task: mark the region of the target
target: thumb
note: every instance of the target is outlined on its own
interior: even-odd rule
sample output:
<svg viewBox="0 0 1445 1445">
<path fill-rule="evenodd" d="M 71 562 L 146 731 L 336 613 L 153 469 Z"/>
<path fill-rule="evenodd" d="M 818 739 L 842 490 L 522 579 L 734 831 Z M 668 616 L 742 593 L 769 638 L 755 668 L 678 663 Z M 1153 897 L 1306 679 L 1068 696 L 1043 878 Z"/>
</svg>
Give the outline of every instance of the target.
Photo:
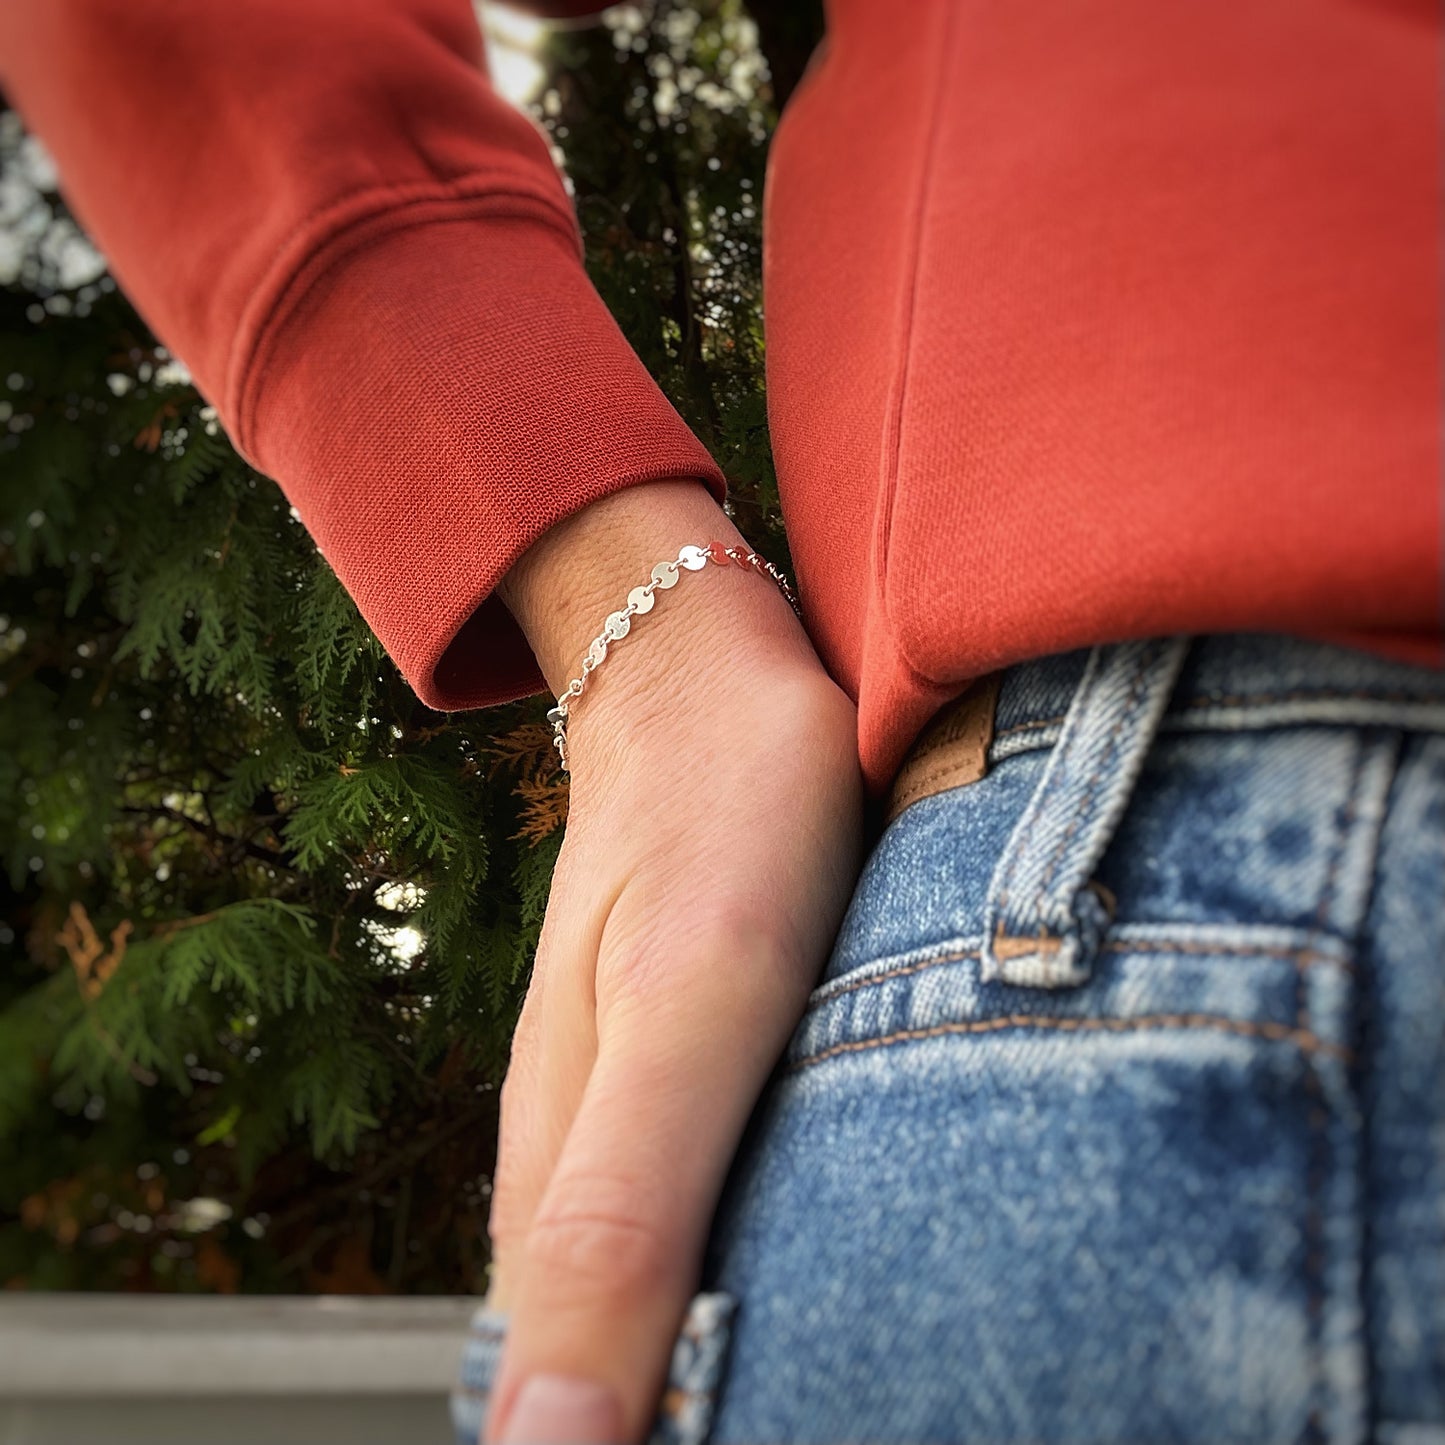
<svg viewBox="0 0 1445 1445">
<path fill-rule="evenodd" d="M 643 1440 L 655 1414 L 671 1353 L 697 1281 L 707 1231 L 726 1172 L 749 1114 L 806 998 L 808 979 L 776 958 L 759 959 L 757 938 L 750 940 L 754 955 L 695 960 L 665 981 L 666 999 L 621 997 L 599 1020 L 599 1053 L 578 1110 L 523 1247 L 508 1336 L 492 1399 L 486 1440 L 505 1444 L 565 1438 L 577 1445 Z"/>
</svg>

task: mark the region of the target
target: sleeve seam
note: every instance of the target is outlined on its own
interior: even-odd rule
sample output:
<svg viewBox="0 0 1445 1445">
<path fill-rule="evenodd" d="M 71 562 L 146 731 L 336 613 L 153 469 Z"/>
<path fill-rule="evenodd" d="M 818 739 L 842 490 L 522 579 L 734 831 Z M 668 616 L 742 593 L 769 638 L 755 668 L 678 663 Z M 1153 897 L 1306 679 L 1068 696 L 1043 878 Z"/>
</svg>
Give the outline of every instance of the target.
<svg viewBox="0 0 1445 1445">
<path fill-rule="evenodd" d="M 553 231 L 582 263 L 581 242 L 574 215 L 559 196 L 512 173 L 476 172 L 441 182 L 364 187 L 333 198 L 325 209 L 308 218 L 280 248 L 243 313 L 231 346 L 223 386 L 223 414 L 230 415 L 232 443 L 254 464 L 258 462 L 252 451 L 252 419 L 268 353 L 291 314 L 319 282 L 348 257 L 395 232 L 444 221 L 493 218 L 535 221 Z"/>
</svg>

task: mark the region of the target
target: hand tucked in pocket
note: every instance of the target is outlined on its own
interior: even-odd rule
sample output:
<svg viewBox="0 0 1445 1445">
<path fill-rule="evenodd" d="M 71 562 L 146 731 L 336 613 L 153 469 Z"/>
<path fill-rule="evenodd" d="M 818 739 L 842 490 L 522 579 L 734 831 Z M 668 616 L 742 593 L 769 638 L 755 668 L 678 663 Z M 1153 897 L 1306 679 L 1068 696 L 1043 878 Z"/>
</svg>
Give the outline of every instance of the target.
<svg viewBox="0 0 1445 1445">
<path fill-rule="evenodd" d="M 501 1142 L 491 1222 L 495 1270 L 487 1304 L 510 1319 L 488 1417 L 487 1441 L 637 1442 L 646 1436 L 685 1313 L 696 1289 L 708 1225 L 744 1125 L 803 1008 L 830 946 L 861 861 L 861 799 L 854 706 L 828 677 L 786 601 L 767 580 L 740 571 L 708 568 L 666 594 L 596 674 L 569 721 L 570 817 L 502 1097 Z M 741 539 L 701 485 L 673 482 L 641 485 L 593 504 L 547 533 L 507 576 L 502 595 L 523 625 L 553 690 L 561 692 L 601 621 L 653 567 L 684 543 Z"/>
</svg>

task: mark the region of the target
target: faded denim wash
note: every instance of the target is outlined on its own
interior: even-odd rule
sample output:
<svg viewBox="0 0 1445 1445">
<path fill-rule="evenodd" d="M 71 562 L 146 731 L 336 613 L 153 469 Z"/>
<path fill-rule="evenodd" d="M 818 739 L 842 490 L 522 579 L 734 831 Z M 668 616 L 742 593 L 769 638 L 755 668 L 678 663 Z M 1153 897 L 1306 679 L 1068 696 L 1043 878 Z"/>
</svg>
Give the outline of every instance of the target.
<svg viewBox="0 0 1445 1445">
<path fill-rule="evenodd" d="M 987 777 L 912 804 L 875 844 L 810 1007 L 751 1122 L 716 1219 L 702 1285 L 677 1350 L 656 1440 L 671 1445 L 1106 1442 L 1356 1442 L 1445 1445 L 1445 676 L 1344 649 L 1278 638 L 1233 636 L 1123 644 L 1026 664 L 1005 674 Z M 460 1439 L 475 1440 L 506 1320 L 480 1315 L 454 1405 Z"/>
</svg>

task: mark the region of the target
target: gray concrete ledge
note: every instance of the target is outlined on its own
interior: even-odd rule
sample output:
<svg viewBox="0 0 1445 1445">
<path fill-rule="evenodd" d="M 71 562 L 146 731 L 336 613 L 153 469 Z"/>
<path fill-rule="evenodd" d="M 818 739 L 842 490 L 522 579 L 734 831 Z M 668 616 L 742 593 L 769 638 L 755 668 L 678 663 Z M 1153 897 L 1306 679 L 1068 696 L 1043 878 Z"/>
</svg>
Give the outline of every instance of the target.
<svg viewBox="0 0 1445 1445">
<path fill-rule="evenodd" d="M 478 1302 L 469 1298 L 413 1299 L 330 1297 L 188 1297 L 0 1294 L 0 1400 L 76 1402 L 81 1399 L 255 1397 L 445 1396 L 454 1381 L 468 1321 Z"/>
</svg>

